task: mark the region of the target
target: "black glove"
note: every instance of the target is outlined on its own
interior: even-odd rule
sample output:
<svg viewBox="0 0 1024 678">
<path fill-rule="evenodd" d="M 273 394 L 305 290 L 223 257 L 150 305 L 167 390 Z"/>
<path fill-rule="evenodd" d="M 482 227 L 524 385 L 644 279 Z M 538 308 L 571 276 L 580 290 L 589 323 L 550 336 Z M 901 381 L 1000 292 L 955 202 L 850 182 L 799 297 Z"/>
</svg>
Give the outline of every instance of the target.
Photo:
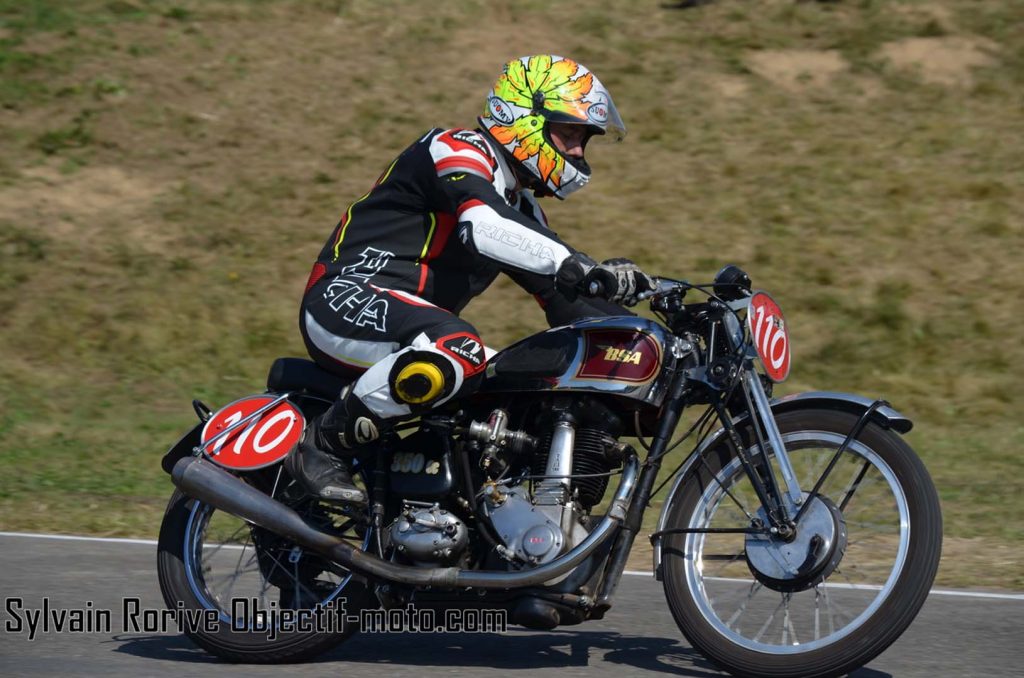
<svg viewBox="0 0 1024 678">
<path fill-rule="evenodd" d="M 611 302 L 631 307 L 639 301 L 637 296 L 641 293 L 655 288 L 654 281 L 648 276 L 633 262 L 624 258 L 614 258 L 605 261 L 589 270 L 584 277 L 582 287 L 585 295 L 601 297 Z"/>
<path fill-rule="evenodd" d="M 637 265 L 628 259 L 620 258 L 610 259 L 598 264 L 588 256 L 580 252 L 576 252 L 562 263 L 556 275 L 556 287 L 572 302 L 578 294 L 591 297 L 599 297 L 614 303 L 630 306 L 637 304 L 637 295 L 655 287 L 653 280 L 641 271 Z"/>
<path fill-rule="evenodd" d="M 571 256 L 564 260 L 557 271 L 555 279 L 556 289 L 571 302 L 575 301 L 580 292 L 585 290 L 584 280 L 587 275 L 597 264 L 594 260 L 581 252 L 574 252 Z"/>
</svg>

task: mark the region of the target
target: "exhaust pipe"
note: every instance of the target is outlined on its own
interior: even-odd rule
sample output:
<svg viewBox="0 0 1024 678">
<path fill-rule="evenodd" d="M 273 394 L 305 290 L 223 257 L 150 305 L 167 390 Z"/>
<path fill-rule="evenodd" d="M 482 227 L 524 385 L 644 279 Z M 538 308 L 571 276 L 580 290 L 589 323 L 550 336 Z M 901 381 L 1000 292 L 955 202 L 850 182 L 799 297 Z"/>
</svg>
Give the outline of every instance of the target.
<svg viewBox="0 0 1024 678">
<path fill-rule="evenodd" d="M 426 568 L 396 564 L 357 549 L 339 537 L 321 532 L 310 526 L 293 510 L 202 458 L 190 456 L 180 459 L 173 468 L 172 479 L 176 486 L 187 495 L 292 540 L 303 547 L 319 553 L 353 571 L 376 578 L 414 586 L 432 586 L 442 588 L 464 588 L 505 589 L 539 585 L 567 573 L 585 560 L 614 533 L 624 520 L 627 506 L 637 479 L 639 463 L 634 455 L 626 460 L 620 485 L 606 515 L 586 539 L 566 554 L 542 566 L 516 572 L 467 570 L 455 568 Z"/>
</svg>

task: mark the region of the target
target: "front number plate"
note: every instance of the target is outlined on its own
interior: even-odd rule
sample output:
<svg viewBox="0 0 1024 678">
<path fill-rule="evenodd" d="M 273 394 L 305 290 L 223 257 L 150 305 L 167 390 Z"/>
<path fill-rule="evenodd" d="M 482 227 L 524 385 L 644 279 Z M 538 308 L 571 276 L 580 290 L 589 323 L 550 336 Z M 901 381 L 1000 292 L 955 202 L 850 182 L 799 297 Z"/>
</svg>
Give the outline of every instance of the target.
<svg viewBox="0 0 1024 678">
<path fill-rule="evenodd" d="M 747 312 L 747 321 L 755 348 L 764 366 L 767 376 L 775 383 L 784 381 L 788 376 L 791 362 L 788 329 L 781 309 L 767 293 L 757 292 L 750 299 Z"/>
</svg>

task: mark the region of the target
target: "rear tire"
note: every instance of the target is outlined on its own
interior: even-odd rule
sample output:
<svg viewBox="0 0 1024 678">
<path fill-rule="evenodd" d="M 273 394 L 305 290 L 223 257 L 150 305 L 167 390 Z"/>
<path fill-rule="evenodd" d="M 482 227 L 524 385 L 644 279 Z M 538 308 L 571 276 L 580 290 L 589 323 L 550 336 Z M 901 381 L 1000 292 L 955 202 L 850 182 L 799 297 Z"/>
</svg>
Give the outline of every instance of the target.
<svg viewBox="0 0 1024 678">
<path fill-rule="evenodd" d="M 170 500 L 161 527 L 158 549 L 159 586 L 169 610 L 216 610 L 219 621 L 212 629 L 182 629 L 198 646 L 227 661 L 264 664 L 302 661 L 323 653 L 357 632 L 358 625 L 345 620 L 372 604 L 372 595 L 359 580 L 317 555 L 299 550 L 287 541 L 176 491 Z M 238 600 L 255 598 L 257 603 L 248 607 L 253 613 L 257 605 L 261 611 L 312 609 L 318 603 L 333 621 L 321 623 L 320 630 L 329 627 L 337 631 L 304 632 L 279 630 L 272 635 L 269 629 L 258 626 L 268 618 L 254 613 L 249 620 L 233 618 L 232 614 L 243 609 Z"/>
<path fill-rule="evenodd" d="M 662 547 L 664 589 L 673 617 L 685 637 L 696 648 L 734 675 L 778 678 L 838 676 L 858 668 L 878 656 L 904 632 L 922 607 L 936 574 L 941 550 L 942 528 L 939 500 L 930 476 L 913 450 L 895 433 L 870 423 L 846 452 L 821 491 L 837 506 L 842 506 L 849 537 L 842 560 L 825 581 L 788 594 L 756 574 L 746 559 L 747 536 L 740 534 L 667 534 Z M 753 516 L 758 505 L 732 444 L 725 438 L 703 453 L 705 463 L 692 464 L 668 512 L 666 528 L 750 527 L 745 511 Z M 805 493 L 811 489 L 827 462 L 857 421 L 857 415 L 828 410 L 801 410 L 777 416 L 777 422 Z M 755 445 L 750 429 L 740 432 L 749 450 Z M 736 502 L 721 488 L 728 487 Z M 844 501 L 851 486 L 855 491 Z"/>
</svg>

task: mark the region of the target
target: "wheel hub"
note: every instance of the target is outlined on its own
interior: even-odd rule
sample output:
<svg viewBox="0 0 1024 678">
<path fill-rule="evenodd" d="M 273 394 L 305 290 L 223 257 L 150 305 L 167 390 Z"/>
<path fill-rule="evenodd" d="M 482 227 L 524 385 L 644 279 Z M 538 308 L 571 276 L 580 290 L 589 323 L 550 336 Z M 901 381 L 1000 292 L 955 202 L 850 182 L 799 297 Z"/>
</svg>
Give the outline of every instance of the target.
<svg viewBox="0 0 1024 678">
<path fill-rule="evenodd" d="M 808 589 L 818 584 L 830 575 L 841 561 L 847 545 L 847 530 L 842 514 L 831 500 L 819 496 L 812 499 L 794 534 L 786 538 L 777 535 L 751 534 L 747 536 L 745 546 L 748 567 L 756 579 L 773 590 L 784 592 L 796 592 Z M 763 524 L 770 524 L 762 507 L 757 513 Z"/>
</svg>

